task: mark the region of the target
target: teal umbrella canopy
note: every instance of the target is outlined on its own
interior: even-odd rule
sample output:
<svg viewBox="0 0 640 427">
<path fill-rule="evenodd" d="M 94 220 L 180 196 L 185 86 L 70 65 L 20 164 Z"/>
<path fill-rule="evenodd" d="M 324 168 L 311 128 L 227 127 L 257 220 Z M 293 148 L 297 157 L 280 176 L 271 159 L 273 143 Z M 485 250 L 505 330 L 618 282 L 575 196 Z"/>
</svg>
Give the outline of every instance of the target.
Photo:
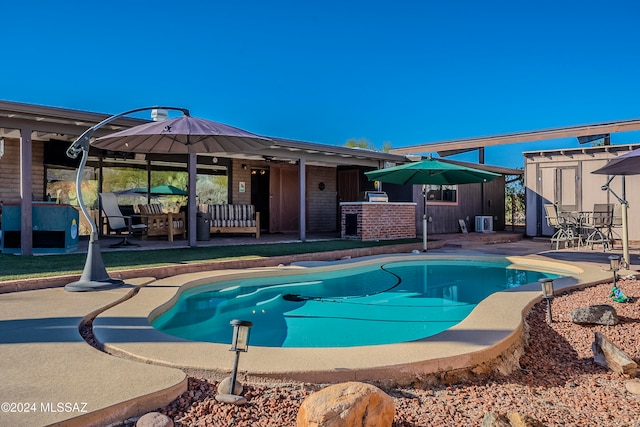
<svg viewBox="0 0 640 427">
<path fill-rule="evenodd" d="M 170 185 L 160 185 L 151 187 L 150 192 L 153 195 L 182 195 L 186 196 L 187 195 L 186 191 L 174 186 Z M 146 193 L 146 189 L 142 192 Z"/>
<path fill-rule="evenodd" d="M 430 158 L 421 161 L 409 163 L 393 167 L 367 172 L 365 174 L 370 181 L 377 181 L 402 185 L 409 184 L 451 185 L 488 182 L 501 175 L 495 173 L 450 163 L 436 159 Z"/>
<path fill-rule="evenodd" d="M 187 195 L 186 191 L 174 186 L 170 185 L 160 185 L 151 187 L 149 193 L 153 196 L 176 195 L 185 196 Z M 116 192 L 116 194 L 121 195 L 147 195 L 147 188 L 138 187 L 133 189 L 124 190 Z"/>
</svg>

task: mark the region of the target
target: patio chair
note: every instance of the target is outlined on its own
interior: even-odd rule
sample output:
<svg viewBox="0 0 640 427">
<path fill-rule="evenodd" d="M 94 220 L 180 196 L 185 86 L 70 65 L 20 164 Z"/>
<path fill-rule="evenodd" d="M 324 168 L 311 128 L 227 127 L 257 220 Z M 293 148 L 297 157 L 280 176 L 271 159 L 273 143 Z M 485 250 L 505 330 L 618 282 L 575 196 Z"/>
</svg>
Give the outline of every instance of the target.
<svg viewBox="0 0 640 427">
<path fill-rule="evenodd" d="M 594 245 L 602 243 L 603 251 L 606 252 L 611 242 L 610 239 L 611 228 L 613 221 L 613 204 L 594 204 L 594 209 L 585 225 L 586 229 L 590 231 L 586 240 L 586 245 L 593 249 Z"/>
<path fill-rule="evenodd" d="M 117 196 L 113 193 L 99 193 L 102 209 L 107 219 L 110 229 L 119 234 L 125 233 L 123 240 L 115 244 L 110 245 L 110 247 L 139 246 L 139 245 L 129 242 L 127 238 L 131 236 L 136 232 L 144 232 L 148 226 L 142 223 L 138 224 L 134 224 L 132 221 L 132 216 L 127 216 L 123 215 L 118 205 Z"/>
<path fill-rule="evenodd" d="M 579 242 L 579 237 L 569 223 L 563 218 L 559 216 L 556 205 L 552 204 L 545 204 L 544 206 L 545 210 L 547 225 L 555 229 L 556 230 L 550 240 L 552 249 L 555 241 L 556 246 L 557 251 L 561 242 L 565 243 L 565 248 L 577 241 Z"/>
<path fill-rule="evenodd" d="M 618 229 L 622 227 L 622 206 L 619 204 L 614 204 L 612 214 L 613 215 L 610 226 L 609 226 L 607 235 L 613 249 L 616 238 L 614 235 L 620 240 L 623 238 L 613 229 Z"/>
</svg>

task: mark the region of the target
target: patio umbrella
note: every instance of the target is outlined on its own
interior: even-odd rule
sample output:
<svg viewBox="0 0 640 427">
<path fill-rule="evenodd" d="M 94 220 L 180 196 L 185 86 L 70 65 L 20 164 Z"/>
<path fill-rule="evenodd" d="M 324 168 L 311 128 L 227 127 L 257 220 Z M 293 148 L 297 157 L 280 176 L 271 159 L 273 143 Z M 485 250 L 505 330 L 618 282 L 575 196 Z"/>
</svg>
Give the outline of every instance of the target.
<svg viewBox="0 0 640 427">
<path fill-rule="evenodd" d="M 618 175 L 633 175 L 640 174 L 640 149 L 636 149 L 625 154 L 617 157 L 611 160 L 603 167 L 592 172 L 595 174 Z"/>
<path fill-rule="evenodd" d="M 473 183 L 481 183 L 490 181 L 499 176 L 499 174 L 450 163 L 442 160 L 430 158 L 419 161 L 369 172 L 364 173 L 370 181 L 377 181 L 402 185 L 409 184 L 434 185 L 453 185 Z M 427 251 L 427 227 L 426 204 L 426 189 L 423 189 L 423 251 Z"/>
<path fill-rule="evenodd" d="M 150 195 L 180 195 L 184 196 L 187 195 L 187 192 L 177 187 L 170 185 L 157 185 L 159 186 L 154 186 L 150 188 Z M 147 193 L 146 189 L 142 192 Z"/>
<path fill-rule="evenodd" d="M 67 155 L 72 158 L 77 158 L 82 152 L 82 157 L 76 176 L 76 184 L 79 206 L 92 227 L 87 258 L 80 280 L 66 285 L 65 289 L 71 291 L 86 291 L 106 289 L 123 285 L 123 280 L 110 278 L 105 268 L 99 248 L 97 227 L 93 221 L 82 199 L 81 184 L 83 170 L 86 163 L 91 145 L 101 149 L 127 152 L 154 153 L 190 154 L 188 162 L 189 183 L 188 188 L 189 201 L 188 206 L 189 220 L 192 225 L 189 230 L 188 243 L 194 247 L 196 243 L 196 211 L 195 195 L 196 173 L 196 154 L 235 152 L 249 152 L 268 147 L 271 140 L 224 124 L 191 117 L 188 110 L 183 108 L 154 106 L 138 108 L 108 117 L 87 130 L 75 140 L 67 150 Z M 183 116 L 169 120 L 147 123 L 108 135 L 90 142 L 96 130 L 121 117 L 138 112 L 158 109 L 181 111 Z"/>
<path fill-rule="evenodd" d="M 134 188 L 120 191 L 116 191 L 115 194 L 120 195 L 145 195 L 149 192 L 152 196 L 175 195 L 180 195 L 184 196 L 187 195 L 187 192 L 177 187 L 170 185 L 161 185 L 157 186 L 153 186 L 148 191 L 147 188 L 139 187 Z"/>
<path fill-rule="evenodd" d="M 183 116 L 169 120 L 147 123 L 110 134 L 96 139 L 91 146 L 99 149 L 117 151 L 141 153 L 201 154 L 208 153 L 247 152 L 258 151 L 269 146 L 271 139 L 253 134 L 249 132 L 224 124 L 192 117 L 186 112 Z M 188 208 L 189 224 L 196 224 L 195 161 L 189 161 Z M 196 245 L 196 231 L 194 227 L 189 227 L 188 238 L 190 247 Z"/>
<path fill-rule="evenodd" d="M 96 139 L 91 146 L 105 150 L 144 153 L 198 154 L 211 153 L 242 152 L 265 148 L 265 143 L 271 139 L 250 133 L 228 125 L 185 115 L 180 117 L 168 120 L 148 123 L 130 128 Z"/>
<path fill-rule="evenodd" d="M 624 176 L 640 174 L 640 149 L 636 149 L 611 160 L 604 166 L 591 173 L 597 174 L 610 175 L 614 176 L 618 175 L 622 176 L 622 197 L 618 197 L 609 187 L 612 178 L 608 180 L 607 184 L 602 187 L 603 190 L 608 190 L 614 195 L 621 205 L 622 234 L 623 250 L 623 256 L 626 262 L 630 262 L 628 231 L 628 204 L 626 197 L 625 181 Z"/>
</svg>

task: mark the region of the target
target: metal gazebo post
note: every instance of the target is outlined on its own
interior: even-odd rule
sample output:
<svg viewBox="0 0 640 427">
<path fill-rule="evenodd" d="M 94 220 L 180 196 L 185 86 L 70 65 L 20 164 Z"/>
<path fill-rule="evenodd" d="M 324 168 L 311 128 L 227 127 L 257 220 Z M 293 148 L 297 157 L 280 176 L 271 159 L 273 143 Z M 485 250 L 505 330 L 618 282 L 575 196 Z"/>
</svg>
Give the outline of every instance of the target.
<svg viewBox="0 0 640 427">
<path fill-rule="evenodd" d="M 76 188 L 78 203 L 81 210 L 91 227 L 91 231 L 87 255 L 83 272 L 79 280 L 66 285 L 65 290 L 72 292 L 104 290 L 118 287 L 124 284 L 123 280 L 110 278 L 107 272 L 102 258 L 98 241 L 98 230 L 85 205 L 83 199 L 81 185 L 83 172 L 87 161 L 90 147 L 90 140 L 96 130 L 121 117 L 137 112 L 156 109 L 177 110 L 189 116 L 189 111 L 183 108 L 169 107 L 157 107 L 145 107 L 127 111 L 107 118 L 87 130 L 75 140 L 67 150 L 67 156 L 74 159 L 82 152 L 82 156 L 76 178 Z"/>
</svg>

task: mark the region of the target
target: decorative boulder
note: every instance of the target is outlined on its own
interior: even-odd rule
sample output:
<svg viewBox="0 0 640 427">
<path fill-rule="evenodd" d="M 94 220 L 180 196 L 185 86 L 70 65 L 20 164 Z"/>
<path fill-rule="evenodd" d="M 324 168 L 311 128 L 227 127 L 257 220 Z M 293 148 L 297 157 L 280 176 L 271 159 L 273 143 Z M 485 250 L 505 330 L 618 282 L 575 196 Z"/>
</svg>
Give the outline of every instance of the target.
<svg viewBox="0 0 640 427">
<path fill-rule="evenodd" d="M 580 324 L 597 324 L 610 326 L 618 324 L 618 319 L 616 311 L 612 306 L 605 304 L 601 305 L 596 305 L 585 307 L 580 307 L 573 310 L 570 314 L 570 318 L 573 323 Z"/>
<path fill-rule="evenodd" d="M 236 380 L 234 386 L 233 393 L 230 393 L 231 377 L 227 377 L 218 384 L 217 391 L 220 394 L 232 394 L 241 396 L 244 388 L 242 384 Z"/>
<path fill-rule="evenodd" d="M 136 423 L 136 427 L 174 427 L 174 423 L 172 419 L 165 415 L 158 412 L 150 412 L 140 417 Z"/>
<path fill-rule="evenodd" d="M 602 366 L 607 367 L 615 372 L 628 375 L 632 377 L 636 377 L 637 365 L 629 356 L 609 341 L 601 334 L 597 332 L 595 334 L 595 340 L 592 344 L 592 350 L 594 354 L 594 361 Z"/>
<path fill-rule="evenodd" d="M 493 412 L 485 413 L 481 427 L 544 427 L 544 424 L 539 421 L 518 412 L 513 412 L 506 414 L 500 414 Z"/>
<path fill-rule="evenodd" d="M 626 382 L 625 385 L 627 391 L 633 394 L 640 394 L 640 380 L 637 379 L 633 379 Z"/>
<path fill-rule="evenodd" d="M 484 413 L 485 415 L 482 422 L 481 427 L 511 427 L 511 424 L 506 416 L 506 415 L 493 412 Z"/>
<path fill-rule="evenodd" d="M 348 382 L 330 386 L 311 395 L 303 401 L 297 415 L 297 427 L 391 427 L 395 413 L 395 405 L 393 399 L 381 390 L 373 385 L 357 382 Z"/>
</svg>

